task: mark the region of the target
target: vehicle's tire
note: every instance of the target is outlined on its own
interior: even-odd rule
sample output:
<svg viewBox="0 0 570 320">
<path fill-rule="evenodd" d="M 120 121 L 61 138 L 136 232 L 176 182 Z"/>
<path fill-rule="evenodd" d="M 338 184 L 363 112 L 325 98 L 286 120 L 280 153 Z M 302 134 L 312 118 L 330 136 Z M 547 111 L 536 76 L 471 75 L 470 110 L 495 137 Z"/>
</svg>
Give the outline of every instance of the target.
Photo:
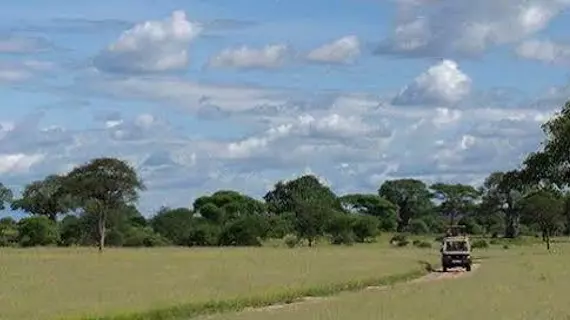
<svg viewBox="0 0 570 320">
<path fill-rule="evenodd" d="M 443 272 L 447 272 L 448 271 L 448 267 L 445 265 L 443 265 L 442 268 Z"/>
<path fill-rule="evenodd" d="M 470 272 L 471 270 L 471 264 L 467 264 L 465 268 L 466 270 L 466 271 Z"/>
</svg>

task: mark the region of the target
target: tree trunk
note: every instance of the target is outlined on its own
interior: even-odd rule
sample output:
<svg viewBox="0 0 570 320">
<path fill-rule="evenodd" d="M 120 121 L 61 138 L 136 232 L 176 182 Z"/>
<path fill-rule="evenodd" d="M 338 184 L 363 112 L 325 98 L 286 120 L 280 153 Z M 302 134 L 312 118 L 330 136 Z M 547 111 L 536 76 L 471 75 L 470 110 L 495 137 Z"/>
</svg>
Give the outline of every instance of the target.
<svg viewBox="0 0 570 320">
<path fill-rule="evenodd" d="M 505 237 L 508 238 L 516 238 L 519 234 L 519 216 L 518 212 L 515 211 L 513 207 L 513 202 L 510 198 L 507 202 L 508 207 L 505 211 L 505 217 L 506 221 L 505 230 Z"/>
<path fill-rule="evenodd" d="M 100 253 L 102 252 L 105 244 L 106 226 L 106 214 L 104 210 L 102 210 L 99 214 L 98 227 L 99 235 L 99 239 L 98 248 Z"/>
<path fill-rule="evenodd" d="M 311 237 L 309 237 L 308 240 L 308 246 L 311 247 L 312 247 L 313 242 L 313 238 Z"/>
<path fill-rule="evenodd" d="M 57 216 L 56 212 L 54 215 L 54 213 L 50 213 L 48 216 L 49 219 L 54 222 L 57 222 Z"/>
</svg>

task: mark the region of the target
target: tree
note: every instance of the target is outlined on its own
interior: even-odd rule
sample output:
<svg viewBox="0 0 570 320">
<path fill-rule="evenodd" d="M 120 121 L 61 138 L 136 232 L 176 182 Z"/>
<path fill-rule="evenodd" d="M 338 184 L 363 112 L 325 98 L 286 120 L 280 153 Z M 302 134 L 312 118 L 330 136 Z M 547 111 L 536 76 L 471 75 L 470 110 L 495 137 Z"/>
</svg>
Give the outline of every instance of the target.
<svg viewBox="0 0 570 320">
<path fill-rule="evenodd" d="M 406 229 L 412 219 L 420 216 L 428 212 L 433 208 L 433 204 L 431 202 L 431 195 L 425 183 L 416 179 L 400 179 L 398 180 L 392 180 L 384 182 L 378 190 L 379 195 L 398 206 L 398 226 L 397 231 L 401 232 Z"/>
<path fill-rule="evenodd" d="M 517 207 L 517 203 L 523 196 L 524 187 L 520 177 L 520 172 L 513 170 L 506 172 L 492 172 L 485 180 L 481 191 L 483 195 L 482 200 L 482 206 L 491 213 L 499 212 L 504 216 L 505 222 L 505 229 L 504 234 L 506 238 L 514 238 L 518 236 L 519 232 L 520 215 Z"/>
<path fill-rule="evenodd" d="M 155 216 L 151 219 L 150 224 L 154 230 L 154 231 L 168 239 L 174 244 L 178 245 L 182 245 L 186 244 L 188 235 L 194 223 L 194 214 L 189 208 L 179 208 L 173 209 L 165 208 L 161 208 Z"/>
<path fill-rule="evenodd" d="M 564 106 L 561 111 L 541 126 L 546 138 L 542 145 L 542 150 L 529 154 L 523 162 L 523 168 L 521 171 L 520 178 L 523 183 L 531 188 L 537 189 L 547 186 L 553 186 L 560 190 L 570 185 L 570 102 L 567 102 Z"/>
<path fill-rule="evenodd" d="M 69 210 L 70 204 L 66 195 L 63 191 L 63 177 L 58 175 L 50 175 L 43 180 L 34 181 L 26 186 L 20 199 L 13 201 L 11 205 L 12 210 L 22 210 L 35 215 L 43 215 L 55 222 L 58 214 L 67 212 Z"/>
<path fill-rule="evenodd" d="M 200 197 L 194 201 L 193 206 L 194 211 L 213 223 L 223 224 L 225 222 L 246 215 L 265 215 L 267 211 L 266 205 L 261 201 L 235 191 L 227 190 L 220 190 L 209 196 L 204 196 Z"/>
<path fill-rule="evenodd" d="M 107 214 L 111 211 L 117 209 L 122 206 L 136 202 L 139 196 L 138 192 L 145 189 L 144 183 L 139 178 L 135 170 L 128 164 L 125 161 L 113 158 L 97 158 L 75 168 L 65 176 L 63 185 L 65 193 L 73 197 L 75 207 L 83 209 L 87 214 L 91 214 L 97 217 L 97 227 L 99 239 L 98 247 L 101 253 L 105 244 Z"/>
<path fill-rule="evenodd" d="M 308 196 L 305 198 L 319 199 L 320 203 L 327 206 L 332 209 L 338 210 L 342 210 L 340 199 L 326 186 L 322 184 L 316 176 L 312 175 L 304 175 L 293 180 L 286 182 L 280 181 L 275 184 L 274 189 L 270 191 L 263 197 L 267 204 L 270 211 L 274 213 L 281 214 L 289 212 L 294 212 L 302 193 Z"/>
<path fill-rule="evenodd" d="M 18 242 L 24 247 L 53 245 L 58 243 L 59 239 L 59 232 L 56 223 L 45 216 L 35 216 L 21 219 L 18 223 Z"/>
<path fill-rule="evenodd" d="M 480 194 L 473 186 L 461 184 L 455 184 L 435 183 L 430 187 L 434 192 L 434 196 L 444 201 L 440 205 L 443 214 L 448 217 L 451 225 L 455 224 L 459 218 L 471 209 L 474 201 L 478 198 Z"/>
<path fill-rule="evenodd" d="M 563 224 L 564 201 L 561 198 L 549 191 L 545 190 L 539 190 L 525 197 L 522 202 L 523 213 L 526 215 L 539 226 L 546 244 L 547 250 L 550 250 L 550 238 L 554 235 L 556 231 L 560 229 Z"/>
<path fill-rule="evenodd" d="M 398 207 L 394 204 L 381 196 L 373 194 L 348 194 L 339 198 L 344 209 L 350 212 L 376 217 L 380 223 L 380 228 L 385 231 L 396 231 L 398 220 Z"/>
<path fill-rule="evenodd" d="M 12 201 L 13 195 L 12 191 L 1 183 L 0 184 L 0 210 L 5 210 L 6 206 L 5 205 L 6 203 L 10 203 Z"/>
<path fill-rule="evenodd" d="M 267 193 L 264 198 L 267 202 L 268 206 L 273 213 L 280 215 L 292 212 L 295 214 L 294 227 L 298 237 L 308 241 L 309 246 L 312 246 L 316 238 L 324 234 L 324 227 L 334 211 L 343 211 L 339 198 L 326 186 L 322 184 L 316 176 L 312 175 L 305 175 L 285 183 L 279 181 L 273 190 Z"/>
<path fill-rule="evenodd" d="M 379 219 L 373 216 L 363 215 L 356 215 L 354 222 L 352 227 L 356 242 L 362 243 L 369 239 L 376 237 L 379 233 Z"/>
</svg>

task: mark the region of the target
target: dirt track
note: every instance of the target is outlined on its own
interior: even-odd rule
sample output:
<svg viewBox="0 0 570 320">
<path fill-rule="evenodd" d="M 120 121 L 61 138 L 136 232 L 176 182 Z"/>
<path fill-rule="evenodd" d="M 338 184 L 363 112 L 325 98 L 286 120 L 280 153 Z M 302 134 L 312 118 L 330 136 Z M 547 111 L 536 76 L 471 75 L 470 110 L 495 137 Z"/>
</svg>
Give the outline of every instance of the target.
<svg viewBox="0 0 570 320">
<path fill-rule="evenodd" d="M 472 270 L 468 272 L 461 268 L 451 269 L 444 273 L 441 268 L 435 270 L 421 277 L 398 285 L 403 285 L 413 283 L 420 283 L 453 279 L 456 279 L 462 277 L 470 276 L 479 269 L 480 265 L 481 264 L 477 263 L 472 265 Z M 335 297 L 331 296 L 329 297 L 306 297 L 291 303 L 285 304 L 279 304 L 258 308 L 249 308 L 243 311 L 259 311 L 280 309 L 300 304 L 332 299 Z M 391 286 L 371 286 L 363 290 L 389 290 Z"/>
</svg>

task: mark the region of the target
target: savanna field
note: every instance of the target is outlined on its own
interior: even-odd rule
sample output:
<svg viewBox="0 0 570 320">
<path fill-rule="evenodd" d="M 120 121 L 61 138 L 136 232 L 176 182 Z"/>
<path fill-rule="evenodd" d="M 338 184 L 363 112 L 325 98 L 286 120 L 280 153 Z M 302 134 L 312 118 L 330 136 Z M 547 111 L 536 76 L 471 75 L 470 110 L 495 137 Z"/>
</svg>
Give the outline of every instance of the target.
<svg viewBox="0 0 570 320">
<path fill-rule="evenodd" d="M 99 316 L 110 319 L 114 316 L 125 315 L 122 319 L 164 319 L 165 314 L 174 319 L 184 319 L 171 312 L 153 315 L 150 311 L 192 305 L 200 310 L 190 316 L 203 319 L 456 319 L 458 311 L 464 319 L 569 319 L 570 305 L 564 292 L 570 285 L 570 244 L 556 241 L 549 253 L 541 242 L 510 245 L 496 244 L 484 249 L 474 249 L 474 257 L 481 267 L 464 277 L 427 282 L 409 283 L 410 277 L 419 277 L 424 270 L 421 261 L 438 266 L 437 242 L 433 248 L 392 247 L 383 236 L 377 243 L 348 246 L 318 245 L 314 247 L 289 248 L 277 245 L 258 248 L 188 248 L 108 249 L 102 254 L 90 248 L 54 248 L 2 249 L 0 272 L 0 319 L 76 319 Z M 321 293 L 328 297 L 307 302 L 290 304 L 280 308 L 263 308 L 254 311 L 242 310 L 249 306 L 277 299 L 285 293 L 304 295 L 303 290 L 317 296 Z M 351 292 L 323 292 L 318 290 L 334 284 L 366 282 L 384 284 L 395 284 L 387 290 L 364 290 L 355 286 Z M 226 307 L 223 313 L 215 314 L 215 307 L 203 315 L 206 303 L 215 301 L 241 301 L 235 313 Z M 390 275 L 403 277 L 387 279 Z"/>
</svg>

